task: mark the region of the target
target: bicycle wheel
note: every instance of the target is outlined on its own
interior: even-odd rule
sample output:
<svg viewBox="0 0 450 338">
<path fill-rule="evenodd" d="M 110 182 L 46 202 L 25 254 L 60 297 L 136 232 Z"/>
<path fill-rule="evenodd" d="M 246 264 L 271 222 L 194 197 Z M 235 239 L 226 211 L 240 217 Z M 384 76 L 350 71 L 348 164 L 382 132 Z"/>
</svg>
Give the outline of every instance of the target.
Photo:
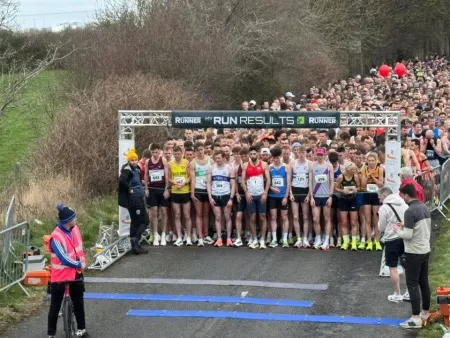
<svg viewBox="0 0 450 338">
<path fill-rule="evenodd" d="M 70 338 L 75 337 L 75 326 L 73 309 L 72 302 L 70 298 L 64 298 L 63 312 L 64 326 L 65 336 L 66 338 Z"/>
</svg>

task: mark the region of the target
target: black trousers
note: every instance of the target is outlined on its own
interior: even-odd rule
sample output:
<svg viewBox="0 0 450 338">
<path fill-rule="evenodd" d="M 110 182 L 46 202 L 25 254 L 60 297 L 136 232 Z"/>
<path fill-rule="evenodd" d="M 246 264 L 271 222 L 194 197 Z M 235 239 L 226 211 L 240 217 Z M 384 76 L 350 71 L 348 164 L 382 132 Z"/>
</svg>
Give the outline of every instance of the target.
<svg viewBox="0 0 450 338">
<path fill-rule="evenodd" d="M 430 297 L 431 293 L 428 279 L 429 253 L 425 254 L 414 254 L 406 253 L 403 264 L 405 269 L 406 283 L 410 297 L 412 312 L 413 315 L 419 315 L 421 310 L 421 298 L 422 300 L 422 310 L 429 310 L 430 306 Z"/>
<path fill-rule="evenodd" d="M 130 197 L 129 205 L 128 209 L 130 216 L 131 220 L 130 229 L 130 238 L 135 238 L 138 240 L 140 239 L 143 232 L 148 228 L 149 222 L 149 218 L 147 210 L 145 201 L 145 197 Z"/>
<path fill-rule="evenodd" d="M 51 283 L 51 303 L 49 312 L 48 317 L 48 335 L 52 336 L 56 334 L 57 324 L 59 312 L 61 308 L 62 301 L 64 297 L 65 288 L 65 284 Z M 76 318 L 78 330 L 84 330 L 86 327 L 85 321 L 84 302 L 83 296 L 84 290 L 84 283 L 75 283 L 70 285 L 70 296 L 72 300 L 73 304 L 74 313 Z"/>
</svg>

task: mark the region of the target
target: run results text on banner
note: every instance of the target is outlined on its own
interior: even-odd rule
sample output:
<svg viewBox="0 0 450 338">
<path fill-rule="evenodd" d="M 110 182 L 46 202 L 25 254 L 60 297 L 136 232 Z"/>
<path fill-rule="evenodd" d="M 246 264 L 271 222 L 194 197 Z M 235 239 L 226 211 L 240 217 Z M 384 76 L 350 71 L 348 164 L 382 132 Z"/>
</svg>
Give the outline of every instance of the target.
<svg viewBox="0 0 450 338">
<path fill-rule="evenodd" d="M 173 111 L 171 121 L 172 127 L 181 128 L 276 128 L 339 128 L 340 116 L 338 112 L 282 112 L 242 111 L 210 111 L 206 112 L 200 111 Z"/>
</svg>

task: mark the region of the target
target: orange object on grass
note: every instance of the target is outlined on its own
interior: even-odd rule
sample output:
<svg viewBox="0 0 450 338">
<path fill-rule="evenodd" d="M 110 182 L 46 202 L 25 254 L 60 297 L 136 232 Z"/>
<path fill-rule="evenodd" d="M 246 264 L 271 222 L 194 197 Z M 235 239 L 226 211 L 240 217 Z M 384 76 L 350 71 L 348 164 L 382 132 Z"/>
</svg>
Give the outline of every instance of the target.
<svg viewBox="0 0 450 338">
<path fill-rule="evenodd" d="M 40 271 L 33 271 L 27 272 L 26 276 L 24 280 L 24 284 L 28 285 L 37 286 L 47 286 L 50 281 L 50 279 L 51 275 L 49 270 L 42 270 Z"/>
<path fill-rule="evenodd" d="M 444 319 L 445 325 L 448 326 L 450 325 L 450 305 L 448 300 L 447 300 L 446 304 L 445 302 L 443 303 L 438 301 L 439 306 L 440 304 L 441 313 Z M 446 295 L 448 299 L 449 298 L 450 298 L 450 287 L 439 287 L 436 291 L 437 296 L 439 301 L 440 296 L 444 296 L 443 299 Z"/>
<path fill-rule="evenodd" d="M 41 238 L 43 239 L 43 243 L 46 249 L 48 246 L 50 241 L 51 235 L 45 235 Z"/>
</svg>

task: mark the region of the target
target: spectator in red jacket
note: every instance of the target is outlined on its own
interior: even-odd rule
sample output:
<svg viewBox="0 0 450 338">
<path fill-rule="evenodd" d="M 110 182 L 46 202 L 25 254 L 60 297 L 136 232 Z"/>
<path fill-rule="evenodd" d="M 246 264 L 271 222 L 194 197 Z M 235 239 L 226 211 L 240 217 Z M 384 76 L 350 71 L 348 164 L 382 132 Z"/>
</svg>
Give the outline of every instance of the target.
<svg viewBox="0 0 450 338">
<path fill-rule="evenodd" d="M 414 186 L 417 193 L 417 199 L 423 203 L 424 201 L 423 189 L 421 185 L 417 183 L 417 182 L 414 178 L 414 176 L 411 168 L 409 167 L 402 167 L 400 171 L 401 186 L 399 187 L 401 188 L 408 184 L 412 184 Z"/>
</svg>

